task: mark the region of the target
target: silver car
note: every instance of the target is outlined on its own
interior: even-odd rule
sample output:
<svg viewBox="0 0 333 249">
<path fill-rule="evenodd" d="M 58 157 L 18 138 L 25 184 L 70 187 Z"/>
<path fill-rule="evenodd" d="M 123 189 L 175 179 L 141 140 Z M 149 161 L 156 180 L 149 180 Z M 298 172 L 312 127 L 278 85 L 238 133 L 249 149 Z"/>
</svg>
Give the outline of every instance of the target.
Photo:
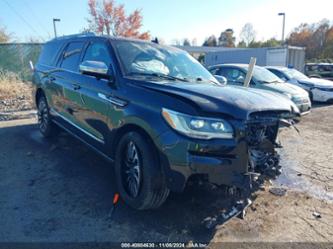
<svg viewBox="0 0 333 249">
<path fill-rule="evenodd" d="M 333 81 L 328 80 L 324 79 L 314 78 L 310 78 L 302 73 L 295 69 L 284 67 L 274 67 L 270 66 L 266 68 L 277 76 L 284 81 L 301 87 L 309 92 L 310 97 L 313 101 L 333 103 Z"/>
</svg>

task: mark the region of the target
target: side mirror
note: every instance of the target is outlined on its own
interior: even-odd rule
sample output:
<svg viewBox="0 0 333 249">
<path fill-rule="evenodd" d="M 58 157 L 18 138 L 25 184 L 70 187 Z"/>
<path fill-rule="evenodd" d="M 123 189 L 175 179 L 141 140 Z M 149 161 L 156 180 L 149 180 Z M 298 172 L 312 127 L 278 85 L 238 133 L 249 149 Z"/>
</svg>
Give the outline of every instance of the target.
<svg viewBox="0 0 333 249">
<path fill-rule="evenodd" d="M 79 65 L 79 69 L 82 74 L 92 75 L 93 76 L 101 78 L 110 78 L 110 75 L 108 74 L 109 70 L 108 66 L 103 62 L 99 61 L 84 61 Z"/>
<path fill-rule="evenodd" d="M 218 75 L 214 75 L 214 76 L 217 80 L 218 82 L 224 85 L 228 84 L 227 83 L 227 79 L 223 76 Z"/>
</svg>

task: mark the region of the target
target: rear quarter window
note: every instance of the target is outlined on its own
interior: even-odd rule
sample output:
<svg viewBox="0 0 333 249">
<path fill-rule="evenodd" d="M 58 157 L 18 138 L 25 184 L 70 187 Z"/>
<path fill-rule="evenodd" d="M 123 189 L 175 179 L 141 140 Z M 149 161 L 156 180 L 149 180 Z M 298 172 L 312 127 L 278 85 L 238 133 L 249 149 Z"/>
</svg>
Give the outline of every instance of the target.
<svg viewBox="0 0 333 249">
<path fill-rule="evenodd" d="M 58 54 L 61 48 L 62 43 L 60 42 L 51 42 L 47 43 L 43 46 L 41 54 L 37 63 L 49 66 L 51 66 L 55 65 L 55 61 Z"/>
</svg>

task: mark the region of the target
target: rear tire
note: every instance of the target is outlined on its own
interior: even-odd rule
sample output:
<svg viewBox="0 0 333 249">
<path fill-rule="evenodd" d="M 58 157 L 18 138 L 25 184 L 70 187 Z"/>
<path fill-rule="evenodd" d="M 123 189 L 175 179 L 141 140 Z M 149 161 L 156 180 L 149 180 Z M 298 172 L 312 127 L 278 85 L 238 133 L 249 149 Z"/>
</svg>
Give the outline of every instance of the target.
<svg viewBox="0 0 333 249">
<path fill-rule="evenodd" d="M 117 187 L 120 195 L 127 204 L 133 208 L 138 210 L 155 209 L 159 207 L 164 203 L 168 196 L 170 191 L 166 186 L 165 179 L 163 175 L 155 147 L 142 135 L 136 132 L 129 132 L 123 136 L 117 146 L 115 161 L 115 167 Z"/>
<path fill-rule="evenodd" d="M 50 114 L 48 105 L 45 96 L 41 96 L 38 101 L 38 106 L 37 104 L 38 109 L 37 112 L 39 129 L 40 133 L 46 138 L 53 136 L 56 132 L 57 128 L 54 123 L 53 124 L 51 119 L 52 119 Z"/>
</svg>

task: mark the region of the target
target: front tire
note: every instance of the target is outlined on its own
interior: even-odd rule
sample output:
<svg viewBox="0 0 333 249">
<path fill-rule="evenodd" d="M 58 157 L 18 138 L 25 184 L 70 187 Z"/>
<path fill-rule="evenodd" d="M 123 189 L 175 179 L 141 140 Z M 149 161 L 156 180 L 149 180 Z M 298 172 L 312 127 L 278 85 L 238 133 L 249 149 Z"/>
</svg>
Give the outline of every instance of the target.
<svg viewBox="0 0 333 249">
<path fill-rule="evenodd" d="M 165 180 L 159 162 L 156 150 L 150 141 L 140 134 L 136 132 L 129 132 L 123 136 L 117 146 L 116 154 L 115 167 L 117 185 L 120 195 L 127 204 L 133 208 L 138 210 L 153 209 L 157 208 L 163 204 L 169 195 L 169 190 L 166 186 Z"/>
<path fill-rule="evenodd" d="M 40 133 L 44 136 L 42 137 L 50 137 L 55 134 L 56 130 L 56 128 L 54 124 L 52 123 L 48 105 L 45 96 L 41 96 L 38 101 L 38 108 L 37 112 L 39 129 Z"/>
</svg>

